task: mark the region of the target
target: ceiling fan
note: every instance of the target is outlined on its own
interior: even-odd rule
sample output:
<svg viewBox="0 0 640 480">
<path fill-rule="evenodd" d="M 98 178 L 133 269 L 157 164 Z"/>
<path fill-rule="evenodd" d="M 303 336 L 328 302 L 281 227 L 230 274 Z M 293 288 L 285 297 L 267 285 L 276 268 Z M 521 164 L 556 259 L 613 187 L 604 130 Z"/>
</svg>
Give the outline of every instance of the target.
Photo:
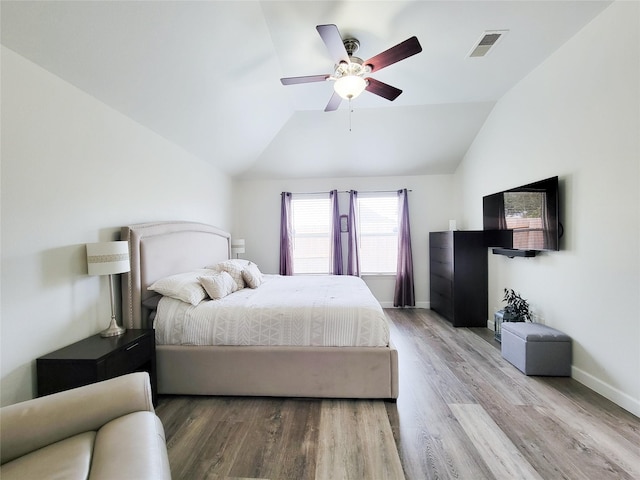
<svg viewBox="0 0 640 480">
<path fill-rule="evenodd" d="M 365 90 L 392 101 L 396 99 L 402 92 L 402 90 L 369 77 L 369 74 L 404 59 L 421 52 L 422 48 L 417 38 L 414 36 L 365 61 L 354 56 L 360 45 L 358 40 L 354 38 L 348 38 L 343 40 L 335 24 L 319 25 L 316 28 L 336 65 L 333 74 L 327 74 L 307 76 L 281 78 L 281 84 L 287 85 L 325 81 L 329 80 L 334 81 L 334 92 L 324 111 L 333 111 L 337 109 L 344 98 L 350 100 L 356 97 Z"/>
</svg>

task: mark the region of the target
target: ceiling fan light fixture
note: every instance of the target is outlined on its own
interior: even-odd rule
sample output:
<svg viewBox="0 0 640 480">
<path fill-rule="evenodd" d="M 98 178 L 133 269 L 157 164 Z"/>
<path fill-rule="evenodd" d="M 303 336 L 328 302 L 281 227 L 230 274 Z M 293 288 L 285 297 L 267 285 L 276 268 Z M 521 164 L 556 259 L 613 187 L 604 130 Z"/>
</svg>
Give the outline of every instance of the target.
<svg viewBox="0 0 640 480">
<path fill-rule="evenodd" d="M 367 83 L 363 77 L 356 75 L 346 75 L 336 79 L 334 86 L 334 90 L 341 97 L 348 100 L 356 98 L 365 90 Z"/>
<path fill-rule="evenodd" d="M 391 101 L 395 100 L 403 91 L 369 76 L 372 72 L 376 72 L 384 68 L 421 52 L 422 48 L 416 36 L 414 36 L 364 61 L 354 55 L 358 50 L 360 45 L 358 40 L 353 38 L 342 38 L 335 24 L 324 24 L 315 26 L 334 62 L 334 74 L 326 74 L 297 77 L 281 78 L 281 84 L 288 85 L 302 83 L 319 82 L 327 80 L 334 82 L 334 92 L 325 108 L 326 112 L 336 110 L 343 99 L 350 100 L 357 97 L 365 90 L 373 94 Z"/>
</svg>

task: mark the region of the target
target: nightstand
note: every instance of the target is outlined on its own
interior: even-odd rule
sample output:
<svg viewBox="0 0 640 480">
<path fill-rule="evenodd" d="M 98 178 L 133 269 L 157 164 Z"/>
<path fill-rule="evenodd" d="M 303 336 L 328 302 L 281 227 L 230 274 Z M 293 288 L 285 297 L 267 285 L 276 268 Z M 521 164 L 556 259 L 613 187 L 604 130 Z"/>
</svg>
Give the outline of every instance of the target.
<svg viewBox="0 0 640 480">
<path fill-rule="evenodd" d="M 145 371 L 149 373 L 151 382 L 153 403 L 157 405 L 157 393 L 155 355 L 155 344 L 154 329 L 132 329 L 119 336 L 104 338 L 97 334 L 36 359 L 37 373 L 37 396 L 42 396 L 138 371 Z"/>
</svg>

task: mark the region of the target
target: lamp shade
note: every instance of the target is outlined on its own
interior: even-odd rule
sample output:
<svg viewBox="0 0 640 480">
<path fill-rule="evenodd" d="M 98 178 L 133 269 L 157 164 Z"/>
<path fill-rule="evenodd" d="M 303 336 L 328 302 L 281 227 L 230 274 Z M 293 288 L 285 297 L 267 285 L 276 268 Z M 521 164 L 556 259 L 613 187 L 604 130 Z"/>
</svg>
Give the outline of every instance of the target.
<svg viewBox="0 0 640 480">
<path fill-rule="evenodd" d="M 86 244 L 88 271 L 88 275 L 103 275 L 123 273 L 130 271 L 129 253 L 127 241 L 115 241 L 111 242 L 105 242 Z"/>
<path fill-rule="evenodd" d="M 231 242 L 231 250 L 232 254 L 238 254 L 245 253 L 245 240 L 243 239 L 233 239 Z"/>
</svg>

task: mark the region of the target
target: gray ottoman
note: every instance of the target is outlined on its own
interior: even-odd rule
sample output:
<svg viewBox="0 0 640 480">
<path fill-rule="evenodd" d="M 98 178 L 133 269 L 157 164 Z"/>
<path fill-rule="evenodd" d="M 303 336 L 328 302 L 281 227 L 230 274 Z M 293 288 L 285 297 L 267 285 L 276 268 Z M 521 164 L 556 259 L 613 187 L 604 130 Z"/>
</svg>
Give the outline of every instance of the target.
<svg viewBox="0 0 640 480">
<path fill-rule="evenodd" d="M 562 332 L 542 324 L 526 322 L 503 322 L 501 334 L 502 338 L 501 347 L 502 356 L 526 375 L 553 376 L 571 376 L 571 362 L 572 358 L 571 343 L 571 338 Z"/>
</svg>

